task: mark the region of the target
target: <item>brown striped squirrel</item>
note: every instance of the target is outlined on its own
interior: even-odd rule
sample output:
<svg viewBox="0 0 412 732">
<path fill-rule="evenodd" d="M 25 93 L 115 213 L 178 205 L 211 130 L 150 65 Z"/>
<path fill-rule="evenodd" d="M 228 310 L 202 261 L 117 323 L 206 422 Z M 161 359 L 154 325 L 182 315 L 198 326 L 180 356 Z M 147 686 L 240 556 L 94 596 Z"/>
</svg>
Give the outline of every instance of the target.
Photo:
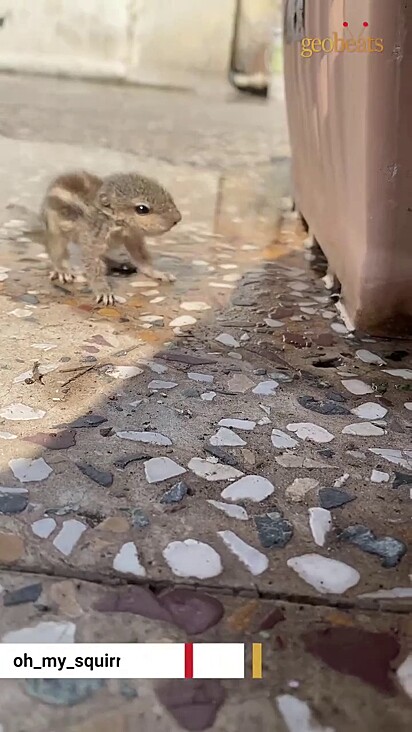
<svg viewBox="0 0 412 732">
<path fill-rule="evenodd" d="M 101 178 L 85 171 L 79 171 L 59 175 L 48 187 L 41 209 L 41 218 L 45 231 L 44 242 L 53 267 L 50 278 L 70 283 L 75 278 L 68 265 L 68 246 L 71 241 L 80 246 L 83 260 L 84 274 L 95 296 L 97 303 L 114 304 L 115 300 L 107 276 L 108 267 L 114 263 L 108 255 L 109 251 L 122 245 L 127 251 L 132 261 L 144 275 L 158 280 L 172 282 L 175 278 L 171 275 L 154 269 L 144 241 L 144 235 L 156 236 L 168 231 L 181 220 L 181 215 L 169 193 L 156 181 L 134 173 L 120 173 Z"/>
</svg>

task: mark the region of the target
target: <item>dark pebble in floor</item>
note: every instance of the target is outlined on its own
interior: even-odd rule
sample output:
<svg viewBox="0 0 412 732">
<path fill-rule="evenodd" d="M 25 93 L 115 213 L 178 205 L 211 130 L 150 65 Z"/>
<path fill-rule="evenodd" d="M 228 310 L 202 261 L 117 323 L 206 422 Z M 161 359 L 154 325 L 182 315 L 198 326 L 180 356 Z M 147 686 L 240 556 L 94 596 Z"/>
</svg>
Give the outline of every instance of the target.
<svg viewBox="0 0 412 732">
<path fill-rule="evenodd" d="M 203 446 L 204 451 L 219 459 L 223 463 L 235 468 L 242 469 L 242 467 L 236 459 L 220 448 L 208 445 Z"/>
<path fill-rule="evenodd" d="M 366 527 L 361 525 L 355 525 L 347 527 L 341 534 L 339 538 L 353 544 L 365 552 L 379 556 L 382 560 L 382 566 L 386 568 L 391 568 L 396 566 L 407 552 L 407 546 L 402 542 L 392 537 L 385 536 L 379 538 L 370 530 Z"/>
<path fill-rule="evenodd" d="M 29 695 L 47 704 L 68 706 L 72 706 L 81 703 L 106 686 L 106 680 L 102 679 L 42 679 L 32 678 L 25 681 L 26 690 Z"/>
<path fill-rule="evenodd" d="M 42 586 L 39 582 L 35 584 L 27 585 L 18 589 L 6 591 L 3 596 L 3 602 L 4 606 L 11 606 L 34 602 L 40 597 L 42 590 Z"/>
<path fill-rule="evenodd" d="M 392 489 L 397 489 L 402 486 L 412 486 L 412 474 L 403 473 L 395 471 L 395 479 L 392 485 Z"/>
<path fill-rule="evenodd" d="M 171 350 L 169 351 L 156 353 L 155 356 L 156 358 L 160 358 L 164 360 L 170 361 L 174 361 L 191 365 L 200 365 L 215 364 L 218 359 L 205 356 L 198 356 L 191 354 L 186 354 L 182 352 L 175 350 Z"/>
<path fill-rule="evenodd" d="M 333 488 L 321 488 L 318 493 L 321 507 L 328 510 L 340 507 L 354 500 L 356 500 L 356 496 L 351 495 L 345 491 Z"/>
<path fill-rule="evenodd" d="M 132 513 L 132 523 L 133 527 L 138 529 L 145 528 L 150 525 L 150 519 L 146 515 L 141 509 L 134 509 Z"/>
<path fill-rule="evenodd" d="M 171 504 L 181 502 L 188 492 L 188 487 L 184 481 L 180 481 L 175 485 L 165 492 L 160 499 L 160 503 L 165 504 Z"/>
<path fill-rule="evenodd" d="M 107 592 L 94 604 L 94 609 L 100 612 L 107 612 L 111 613 L 116 612 L 122 613 L 123 612 L 139 615 L 150 619 L 163 621 L 172 622 L 171 617 L 167 610 L 163 608 L 154 594 L 147 588 L 135 586 L 130 586 Z"/>
<path fill-rule="evenodd" d="M 20 513 L 26 509 L 28 502 L 28 498 L 23 494 L 5 493 L 0 493 L 0 514 L 8 514 L 8 515 Z"/>
<path fill-rule="evenodd" d="M 304 395 L 297 398 L 298 403 L 306 409 L 324 415 L 346 415 L 351 414 L 349 410 L 337 401 L 326 399 L 322 400 L 309 396 Z"/>
<path fill-rule="evenodd" d="M 385 693 L 394 693 L 394 686 L 391 677 L 391 663 L 399 653 L 400 647 L 397 639 L 388 634 L 371 632 L 358 628 L 336 627 L 311 631 L 304 636 L 305 645 L 307 650 L 336 671 L 356 677 Z"/>
<path fill-rule="evenodd" d="M 255 516 L 254 520 L 258 533 L 261 545 L 266 548 L 277 547 L 283 547 L 289 542 L 293 535 L 293 525 L 287 520 L 282 517 L 281 513 L 277 512 L 272 512 L 259 516 Z"/>
<path fill-rule="evenodd" d="M 116 459 L 113 463 L 114 467 L 121 470 L 125 469 L 126 466 L 133 462 L 138 461 L 145 460 L 151 457 L 151 456 L 145 453 L 133 453 L 133 454 L 126 456 L 123 458 Z"/>
<path fill-rule="evenodd" d="M 167 609 L 176 625 L 184 630 L 190 635 L 195 635 L 204 632 L 218 623 L 223 616 L 224 612 L 223 605 L 217 599 L 199 591 L 182 588 L 178 588 L 167 591 L 158 598 L 163 607 Z"/>
<path fill-rule="evenodd" d="M 110 487 L 113 483 L 113 474 L 108 471 L 102 471 L 96 468 L 92 465 L 84 462 L 76 462 L 77 466 L 82 473 L 96 483 L 104 487 Z"/>
<path fill-rule="evenodd" d="M 220 681 L 214 680 L 177 679 L 161 683 L 157 688 L 156 693 L 159 700 L 181 727 L 192 732 L 201 732 L 213 726 L 219 707 L 223 704 L 225 697 L 225 691 Z"/>
</svg>

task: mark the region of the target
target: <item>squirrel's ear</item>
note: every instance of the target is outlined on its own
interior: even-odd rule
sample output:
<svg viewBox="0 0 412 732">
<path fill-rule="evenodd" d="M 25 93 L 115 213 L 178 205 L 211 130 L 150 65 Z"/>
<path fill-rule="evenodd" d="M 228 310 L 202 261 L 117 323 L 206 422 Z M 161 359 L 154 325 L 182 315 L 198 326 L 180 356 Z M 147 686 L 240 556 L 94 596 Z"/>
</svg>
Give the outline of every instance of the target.
<svg viewBox="0 0 412 732">
<path fill-rule="evenodd" d="M 100 193 L 99 196 L 99 200 L 100 204 L 106 207 L 109 207 L 110 205 L 110 201 L 106 193 Z"/>
</svg>

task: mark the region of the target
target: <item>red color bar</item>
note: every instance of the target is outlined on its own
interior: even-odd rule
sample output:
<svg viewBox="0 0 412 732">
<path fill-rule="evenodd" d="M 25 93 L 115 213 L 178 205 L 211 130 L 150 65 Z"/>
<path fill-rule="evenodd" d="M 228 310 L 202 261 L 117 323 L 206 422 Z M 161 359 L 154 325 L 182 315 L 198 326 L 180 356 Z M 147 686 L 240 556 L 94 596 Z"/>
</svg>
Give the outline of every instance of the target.
<svg viewBox="0 0 412 732">
<path fill-rule="evenodd" d="M 185 679 L 193 679 L 193 643 L 185 643 Z"/>
</svg>

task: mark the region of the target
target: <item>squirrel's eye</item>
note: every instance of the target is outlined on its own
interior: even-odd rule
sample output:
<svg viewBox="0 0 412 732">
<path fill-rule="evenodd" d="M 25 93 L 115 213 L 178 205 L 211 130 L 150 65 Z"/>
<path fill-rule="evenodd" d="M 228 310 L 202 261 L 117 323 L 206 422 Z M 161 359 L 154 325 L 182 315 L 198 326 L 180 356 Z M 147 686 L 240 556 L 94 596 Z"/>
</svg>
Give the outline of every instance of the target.
<svg viewBox="0 0 412 732">
<path fill-rule="evenodd" d="M 146 205 L 142 204 L 135 206 L 136 213 L 137 213 L 140 215 L 145 215 L 149 213 L 150 213 L 150 208 Z"/>
</svg>

